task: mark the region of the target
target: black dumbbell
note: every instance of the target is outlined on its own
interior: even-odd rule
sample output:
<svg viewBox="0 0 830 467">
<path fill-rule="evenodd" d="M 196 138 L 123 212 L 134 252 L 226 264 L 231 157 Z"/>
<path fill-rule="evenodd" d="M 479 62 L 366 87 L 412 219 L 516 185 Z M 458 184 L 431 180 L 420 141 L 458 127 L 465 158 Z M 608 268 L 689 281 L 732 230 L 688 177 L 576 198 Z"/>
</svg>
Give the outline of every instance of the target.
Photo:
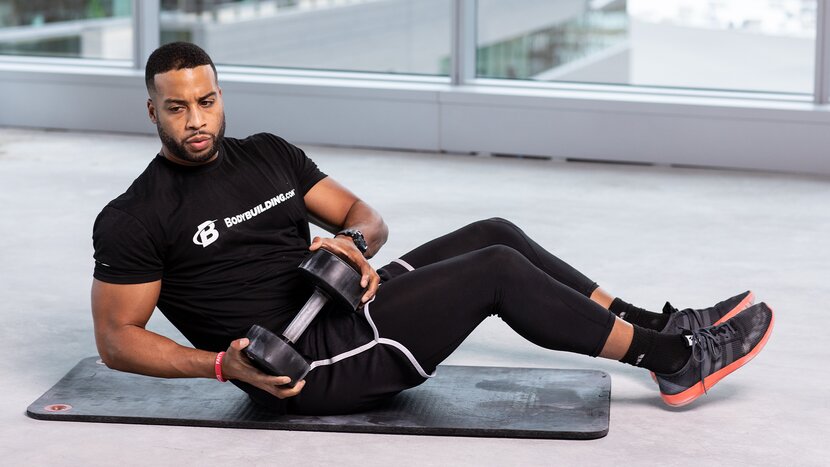
<svg viewBox="0 0 830 467">
<path fill-rule="evenodd" d="M 310 362 L 296 350 L 293 346 L 326 303 L 331 299 L 336 300 L 353 311 L 357 309 L 364 291 L 360 284 L 361 274 L 346 262 L 327 250 L 319 249 L 300 264 L 299 268 L 315 286 L 314 293 L 280 336 L 258 325 L 253 325 L 245 336 L 251 341 L 244 351 L 250 360 L 264 372 L 277 376 L 288 376 L 292 379 L 288 386 L 293 387 L 296 383 L 304 378 L 310 369 Z"/>
</svg>

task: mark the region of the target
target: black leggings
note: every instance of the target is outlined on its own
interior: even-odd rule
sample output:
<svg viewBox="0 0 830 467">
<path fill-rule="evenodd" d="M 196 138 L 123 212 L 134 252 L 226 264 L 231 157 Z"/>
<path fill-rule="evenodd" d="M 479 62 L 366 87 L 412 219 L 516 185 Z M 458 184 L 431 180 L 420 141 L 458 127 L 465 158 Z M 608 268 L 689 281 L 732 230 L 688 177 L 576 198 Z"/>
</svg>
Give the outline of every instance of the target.
<svg viewBox="0 0 830 467">
<path fill-rule="evenodd" d="M 597 287 L 595 283 L 539 246 L 514 225 L 502 219 L 491 219 L 474 223 L 423 245 L 378 270 L 383 282 L 373 300 L 364 307 L 362 314 L 330 312 L 320 313 L 298 343 L 300 350 L 315 361 L 300 395 L 287 400 L 286 409 L 293 413 L 326 414 L 351 412 L 370 408 L 400 391 L 421 384 L 487 316 L 497 315 L 519 334 L 539 346 L 594 356 L 599 354 L 613 327 L 615 316 L 588 298 Z M 246 388 L 254 400 L 280 410 L 280 402 L 260 391 Z"/>
<path fill-rule="evenodd" d="M 599 354 L 613 326 L 615 316 L 588 298 L 597 287 L 596 283 L 544 249 L 513 224 L 503 219 L 494 218 L 477 222 L 429 242 L 402 256 L 399 262 L 394 262 L 378 270 L 384 282 L 370 308 L 372 318 L 383 336 L 402 343 L 410 350 L 427 371 L 431 371 L 452 353 L 471 332 L 488 316 L 498 316 L 524 338 L 544 348 L 574 352 L 594 356 Z"/>
</svg>

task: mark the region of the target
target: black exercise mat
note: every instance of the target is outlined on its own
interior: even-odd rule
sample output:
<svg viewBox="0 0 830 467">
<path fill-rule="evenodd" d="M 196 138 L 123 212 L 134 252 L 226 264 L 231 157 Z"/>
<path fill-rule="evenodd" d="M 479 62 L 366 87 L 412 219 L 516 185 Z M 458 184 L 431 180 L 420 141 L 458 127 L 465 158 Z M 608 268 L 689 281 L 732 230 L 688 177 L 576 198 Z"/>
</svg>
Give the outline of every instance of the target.
<svg viewBox="0 0 830 467">
<path fill-rule="evenodd" d="M 27 408 L 27 414 L 34 419 L 74 421 L 314 431 L 526 438 L 594 439 L 605 436 L 608 431 L 610 403 L 610 377 L 603 371 L 454 366 L 440 366 L 436 377 L 393 398 L 388 405 L 372 411 L 343 416 L 314 416 L 276 415 L 258 410 L 243 392 L 231 385 L 205 379 L 160 379 L 111 370 L 94 357 L 83 360 L 53 387 Z"/>
</svg>

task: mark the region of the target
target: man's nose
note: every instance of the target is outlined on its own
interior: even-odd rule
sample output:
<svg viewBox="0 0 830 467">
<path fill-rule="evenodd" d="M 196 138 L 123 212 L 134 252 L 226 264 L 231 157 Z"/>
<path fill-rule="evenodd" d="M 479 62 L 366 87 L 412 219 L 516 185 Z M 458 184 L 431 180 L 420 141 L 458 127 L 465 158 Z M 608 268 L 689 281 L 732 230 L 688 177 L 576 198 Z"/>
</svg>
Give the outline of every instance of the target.
<svg viewBox="0 0 830 467">
<path fill-rule="evenodd" d="M 200 129 L 206 125 L 204 116 L 200 108 L 197 107 L 190 112 L 189 111 L 188 128 L 193 129 Z"/>
</svg>

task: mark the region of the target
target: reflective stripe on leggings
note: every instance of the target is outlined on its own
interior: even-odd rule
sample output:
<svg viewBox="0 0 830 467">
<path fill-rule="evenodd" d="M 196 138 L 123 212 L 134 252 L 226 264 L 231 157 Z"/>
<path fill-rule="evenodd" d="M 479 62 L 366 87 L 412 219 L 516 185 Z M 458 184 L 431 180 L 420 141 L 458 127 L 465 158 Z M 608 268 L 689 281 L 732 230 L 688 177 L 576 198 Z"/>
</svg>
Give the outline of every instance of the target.
<svg viewBox="0 0 830 467">
<path fill-rule="evenodd" d="M 394 340 L 380 337 L 376 326 L 371 318 L 370 311 L 370 305 L 374 298 L 364 305 L 364 317 L 372 328 L 374 336 L 373 340 L 365 344 L 327 359 L 312 361 L 309 372 L 312 371 L 318 367 L 331 365 L 338 362 L 357 355 L 370 349 L 379 344 L 392 346 L 400 351 L 407 358 L 418 373 L 425 378 L 430 378 L 436 375 L 434 371 L 431 375 L 426 372 L 409 349 L 399 342 Z"/>
</svg>

